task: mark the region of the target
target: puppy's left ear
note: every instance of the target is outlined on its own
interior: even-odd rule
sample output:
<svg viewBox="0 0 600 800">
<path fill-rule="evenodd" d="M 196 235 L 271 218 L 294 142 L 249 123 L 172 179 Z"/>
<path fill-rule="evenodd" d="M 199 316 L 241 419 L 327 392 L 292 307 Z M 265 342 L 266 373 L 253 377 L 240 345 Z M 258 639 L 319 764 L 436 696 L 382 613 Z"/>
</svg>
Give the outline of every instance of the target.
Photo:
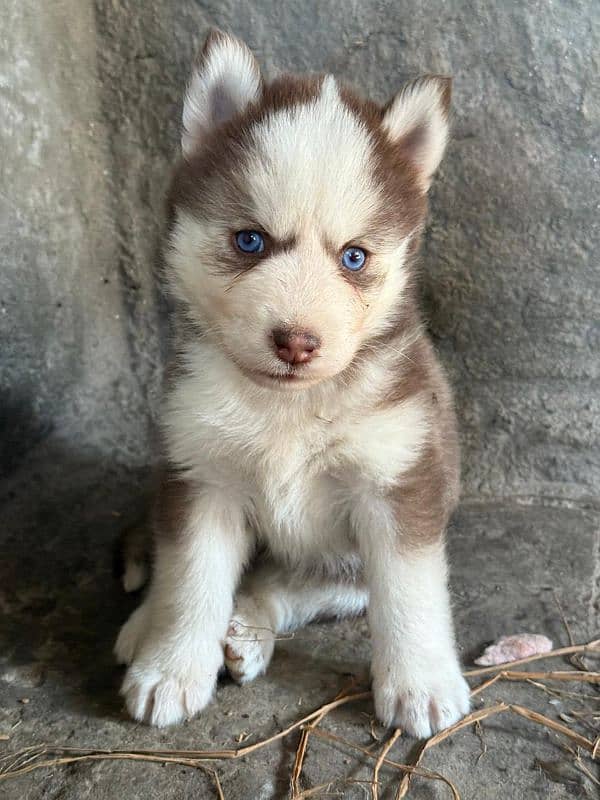
<svg viewBox="0 0 600 800">
<path fill-rule="evenodd" d="M 259 99 L 262 91 L 262 79 L 259 66 L 251 51 L 243 42 L 232 35 L 218 30 L 213 30 L 209 34 L 194 67 L 184 100 L 183 115 L 182 148 L 184 156 L 188 157 L 197 149 L 209 132 L 245 110 L 247 106 Z"/>
<path fill-rule="evenodd" d="M 419 182 L 424 192 L 428 190 L 433 176 L 442 158 L 449 137 L 449 115 L 451 95 L 451 79 L 443 76 L 425 76 L 409 83 L 396 95 L 384 110 L 383 127 L 391 141 L 401 149 L 402 156 L 413 165 L 417 171 Z"/>
</svg>

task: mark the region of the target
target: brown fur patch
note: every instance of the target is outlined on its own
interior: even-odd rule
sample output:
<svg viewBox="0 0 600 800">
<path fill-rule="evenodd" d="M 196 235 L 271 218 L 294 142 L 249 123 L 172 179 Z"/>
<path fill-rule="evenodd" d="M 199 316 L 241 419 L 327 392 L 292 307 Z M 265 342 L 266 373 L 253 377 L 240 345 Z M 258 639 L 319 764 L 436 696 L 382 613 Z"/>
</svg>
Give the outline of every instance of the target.
<svg viewBox="0 0 600 800">
<path fill-rule="evenodd" d="M 395 489 L 389 493 L 388 498 L 392 506 L 398 527 L 398 546 L 400 550 L 420 548 L 431 544 L 443 536 L 451 514 L 455 509 L 458 498 L 458 478 L 452 474 L 451 463 L 455 458 L 450 449 L 450 443 L 446 442 L 445 446 L 432 442 L 427 446 L 417 464 L 400 478 Z"/>
<path fill-rule="evenodd" d="M 185 525 L 192 497 L 192 488 L 190 483 L 178 473 L 174 471 L 165 471 L 161 476 L 152 513 L 152 528 L 155 539 L 172 540 L 179 538 Z"/>
<path fill-rule="evenodd" d="M 400 404 L 411 398 L 418 398 L 431 422 L 429 438 L 417 463 L 406 473 L 398 477 L 397 486 L 388 494 L 398 523 L 398 544 L 401 549 L 426 546 L 442 536 L 459 497 L 460 465 L 457 426 L 450 389 L 429 340 L 423 335 L 410 348 L 409 362 L 402 359 L 398 366 L 398 376 L 389 393 L 382 401 L 385 406 Z"/>
<path fill-rule="evenodd" d="M 424 336 L 420 336 L 407 347 L 402 349 L 402 339 L 393 338 L 390 343 L 396 347 L 398 358 L 394 379 L 389 392 L 380 402 L 383 407 L 401 404 L 416 394 L 431 395 L 437 387 L 431 367 L 434 356 L 427 341 Z"/>
</svg>

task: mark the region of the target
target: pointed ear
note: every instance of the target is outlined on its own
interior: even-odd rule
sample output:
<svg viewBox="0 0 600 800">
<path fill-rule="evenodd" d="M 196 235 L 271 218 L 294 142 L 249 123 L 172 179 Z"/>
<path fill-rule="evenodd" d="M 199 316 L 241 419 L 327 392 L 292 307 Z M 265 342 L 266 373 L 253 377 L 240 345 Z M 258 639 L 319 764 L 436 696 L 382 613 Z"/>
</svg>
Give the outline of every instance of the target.
<svg viewBox="0 0 600 800">
<path fill-rule="evenodd" d="M 234 36 L 214 29 L 208 36 L 194 67 L 184 100 L 183 113 L 182 149 L 186 158 L 197 148 L 209 131 L 230 119 L 259 98 L 262 90 L 262 80 L 259 67 L 249 48 Z"/>
<path fill-rule="evenodd" d="M 442 158 L 449 136 L 449 114 L 451 94 L 451 78 L 439 76 L 425 76 L 409 83 L 396 95 L 384 110 L 383 126 L 389 138 L 401 148 L 406 159 L 414 164 L 418 171 L 420 182 L 425 193 L 428 189 L 433 176 Z"/>
</svg>

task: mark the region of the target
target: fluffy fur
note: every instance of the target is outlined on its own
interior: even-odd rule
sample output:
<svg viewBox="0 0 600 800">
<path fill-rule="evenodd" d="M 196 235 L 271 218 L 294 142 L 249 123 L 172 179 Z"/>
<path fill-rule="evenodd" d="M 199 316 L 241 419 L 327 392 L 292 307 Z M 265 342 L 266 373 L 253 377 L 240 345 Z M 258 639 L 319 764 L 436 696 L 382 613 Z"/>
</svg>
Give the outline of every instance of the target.
<svg viewBox="0 0 600 800">
<path fill-rule="evenodd" d="M 169 197 L 171 226 L 166 249 L 166 282 L 178 305 L 179 333 L 176 365 L 165 405 L 163 426 L 167 468 L 154 510 L 154 567 L 147 598 L 122 629 L 115 651 L 129 667 L 122 690 L 132 717 L 159 725 L 175 723 L 202 710 L 211 698 L 223 663 L 243 684 L 266 670 L 277 633 L 294 629 L 318 617 L 368 613 L 373 643 L 372 672 L 376 711 L 381 721 L 422 737 L 451 723 L 468 710 L 468 692 L 457 661 L 447 588 L 443 533 L 458 496 L 458 449 L 450 389 L 421 325 L 415 294 L 415 257 L 426 212 L 426 192 L 448 137 L 449 80 L 432 76 L 411 83 L 385 108 L 361 99 L 330 76 L 310 78 L 285 77 L 266 85 L 248 48 L 230 35 L 211 34 L 192 76 L 184 106 L 183 160 L 176 169 Z M 311 331 L 321 343 L 309 362 L 294 365 L 278 359 L 273 330 Z M 264 234 L 265 250 L 255 257 L 236 250 L 235 231 L 251 229 Z M 365 268 L 355 273 L 343 269 L 340 254 L 351 244 L 367 252 Z M 130 565 L 125 582 L 137 587 L 143 573 Z"/>
</svg>

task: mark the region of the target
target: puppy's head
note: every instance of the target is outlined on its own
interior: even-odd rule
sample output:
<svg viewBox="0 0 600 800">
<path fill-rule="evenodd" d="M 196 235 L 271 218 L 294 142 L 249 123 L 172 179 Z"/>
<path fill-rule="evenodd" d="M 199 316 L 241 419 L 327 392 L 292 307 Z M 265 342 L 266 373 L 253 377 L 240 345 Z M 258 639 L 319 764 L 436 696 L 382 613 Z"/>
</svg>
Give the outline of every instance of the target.
<svg viewBox="0 0 600 800">
<path fill-rule="evenodd" d="M 195 67 L 184 102 L 182 148 L 184 157 L 177 168 L 170 195 L 172 222 L 166 260 L 169 285 L 203 335 L 210 336 L 239 369 L 256 382 L 276 388 L 303 388 L 341 373 L 367 343 L 378 341 L 395 325 L 410 299 L 410 267 L 426 212 L 426 192 L 447 145 L 450 80 L 438 77 L 421 78 L 405 87 L 385 108 L 361 99 L 330 76 L 309 78 L 284 77 L 265 85 L 253 55 L 242 42 L 219 31 L 210 35 Z"/>
</svg>

